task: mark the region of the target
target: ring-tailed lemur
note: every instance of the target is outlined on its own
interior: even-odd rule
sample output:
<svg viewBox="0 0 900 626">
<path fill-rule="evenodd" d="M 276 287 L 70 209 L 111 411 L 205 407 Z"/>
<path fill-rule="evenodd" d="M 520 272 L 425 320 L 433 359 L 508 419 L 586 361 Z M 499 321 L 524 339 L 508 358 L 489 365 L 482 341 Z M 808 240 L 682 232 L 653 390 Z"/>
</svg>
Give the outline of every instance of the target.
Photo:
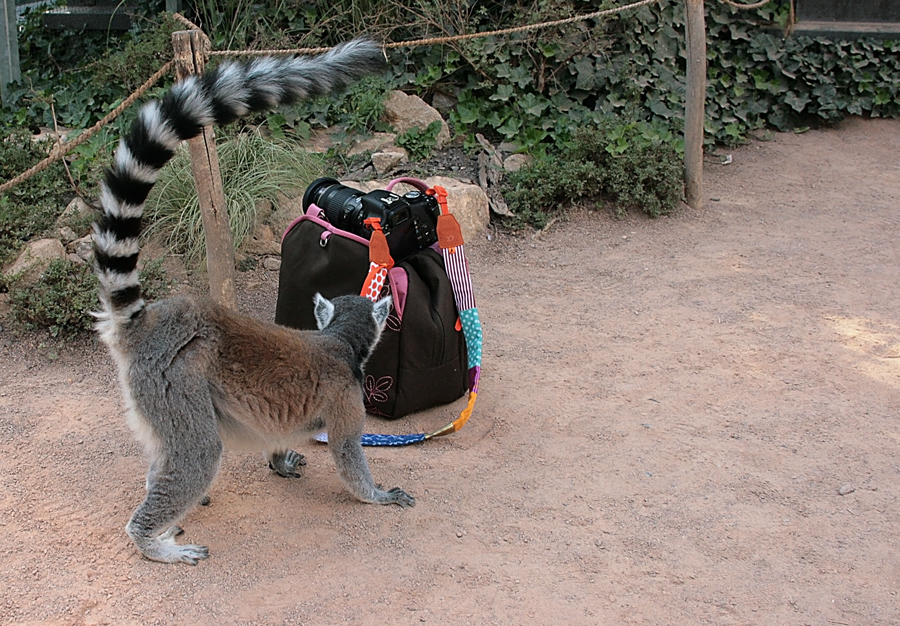
<svg viewBox="0 0 900 626">
<path fill-rule="evenodd" d="M 296 475 L 304 460 L 288 446 L 309 436 L 310 431 L 327 429 L 334 460 L 347 490 L 364 502 L 413 506 L 415 500 L 399 488 L 383 491 L 374 484 L 360 442 L 365 417 L 361 384 L 363 364 L 377 342 L 391 306 L 388 298 L 374 304 L 359 296 L 343 296 L 331 302 L 318 295 L 313 303 L 319 331 L 296 331 L 248 318 L 204 300 L 180 296 L 148 305 L 143 301 L 136 267 L 144 203 L 160 171 L 182 141 L 197 136 L 204 125 L 223 124 L 251 113 L 336 90 L 382 67 L 382 49 L 372 42 L 357 40 L 314 58 L 265 58 L 246 63 L 228 63 L 200 77 L 192 77 L 174 86 L 161 101 L 146 104 L 119 146 L 113 166 L 107 172 L 101 193 L 102 215 L 94 226 L 95 256 L 102 308 L 96 328 L 116 361 L 128 411 L 128 422 L 150 456 L 145 497 L 125 529 L 143 555 L 155 561 L 195 563 L 209 554 L 204 546 L 176 544 L 174 537 L 182 531 L 175 524 L 207 494 L 219 467 L 224 442 L 266 452 L 274 469 L 283 475 Z"/>
</svg>

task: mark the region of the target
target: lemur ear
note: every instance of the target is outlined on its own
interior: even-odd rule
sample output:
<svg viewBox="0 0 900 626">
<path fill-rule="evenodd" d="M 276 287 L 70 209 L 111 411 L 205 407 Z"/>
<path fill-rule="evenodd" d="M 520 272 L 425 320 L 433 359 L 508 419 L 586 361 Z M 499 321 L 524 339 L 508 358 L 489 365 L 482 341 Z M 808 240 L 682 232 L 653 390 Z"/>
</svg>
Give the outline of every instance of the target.
<svg viewBox="0 0 900 626">
<path fill-rule="evenodd" d="M 379 328 L 383 328 L 386 321 L 390 313 L 392 301 L 390 295 L 385 297 L 374 304 L 373 312 L 373 316 Z"/>
<path fill-rule="evenodd" d="M 316 293 L 314 297 L 314 314 L 317 324 L 318 329 L 321 330 L 327 327 L 331 322 L 334 316 L 334 306 L 330 301 L 323 297 L 320 293 Z"/>
</svg>

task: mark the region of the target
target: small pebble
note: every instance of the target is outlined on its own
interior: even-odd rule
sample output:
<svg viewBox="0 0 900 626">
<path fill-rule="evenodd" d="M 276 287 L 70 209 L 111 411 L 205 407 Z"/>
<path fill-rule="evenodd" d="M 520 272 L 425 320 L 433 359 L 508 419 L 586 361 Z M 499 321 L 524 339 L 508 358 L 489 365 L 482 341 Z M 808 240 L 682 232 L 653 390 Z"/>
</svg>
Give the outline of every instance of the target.
<svg viewBox="0 0 900 626">
<path fill-rule="evenodd" d="M 846 484 L 841 486 L 839 490 L 839 495 L 844 496 L 854 492 L 855 488 L 850 484 Z"/>
</svg>

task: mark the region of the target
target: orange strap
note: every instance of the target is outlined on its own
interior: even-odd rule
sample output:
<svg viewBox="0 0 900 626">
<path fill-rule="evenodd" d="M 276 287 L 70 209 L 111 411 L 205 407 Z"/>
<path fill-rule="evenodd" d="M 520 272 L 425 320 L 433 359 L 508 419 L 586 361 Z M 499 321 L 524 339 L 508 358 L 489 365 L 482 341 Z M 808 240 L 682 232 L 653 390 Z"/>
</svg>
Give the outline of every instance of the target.
<svg viewBox="0 0 900 626">
<path fill-rule="evenodd" d="M 365 219 L 364 224 L 373 230 L 370 240 L 369 249 L 369 255 L 370 261 L 388 270 L 394 266 L 394 262 L 391 256 L 389 246 L 380 224 L 380 218 L 374 217 Z"/>
<path fill-rule="evenodd" d="M 369 247 L 370 268 L 363 285 L 360 295 L 376 302 L 379 298 L 389 270 L 394 266 L 387 241 L 380 224 L 380 218 L 367 218 L 364 222 L 372 231 Z"/>
</svg>

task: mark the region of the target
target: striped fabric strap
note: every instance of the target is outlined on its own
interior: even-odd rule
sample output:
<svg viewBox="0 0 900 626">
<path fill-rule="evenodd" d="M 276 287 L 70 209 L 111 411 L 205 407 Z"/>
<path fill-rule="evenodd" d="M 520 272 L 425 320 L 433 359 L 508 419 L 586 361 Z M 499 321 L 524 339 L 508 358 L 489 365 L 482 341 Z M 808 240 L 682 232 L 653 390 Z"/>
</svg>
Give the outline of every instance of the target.
<svg viewBox="0 0 900 626">
<path fill-rule="evenodd" d="M 451 283 L 457 308 L 460 312 L 475 308 L 474 294 L 463 244 L 455 247 L 441 250 L 445 265 L 445 268 Z"/>
</svg>

